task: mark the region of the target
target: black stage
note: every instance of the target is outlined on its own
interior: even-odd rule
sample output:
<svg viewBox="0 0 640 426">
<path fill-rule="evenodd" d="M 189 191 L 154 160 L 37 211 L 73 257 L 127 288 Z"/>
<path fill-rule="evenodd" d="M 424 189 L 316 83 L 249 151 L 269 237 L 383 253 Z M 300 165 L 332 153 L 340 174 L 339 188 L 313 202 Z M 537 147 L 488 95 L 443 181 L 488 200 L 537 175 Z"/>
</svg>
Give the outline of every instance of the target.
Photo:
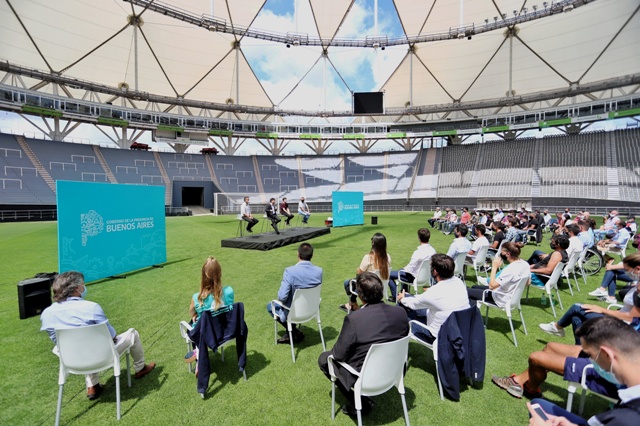
<svg viewBox="0 0 640 426">
<path fill-rule="evenodd" d="M 242 237 L 228 239 L 224 239 L 220 242 L 222 247 L 237 248 L 243 249 L 260 250 L 265 251 L 285 246 L 307 240 L 330 233 L 330 228 L 326 227 L 320 228 L 308 228 L 297 227 L 280 230 L 280 236 L 273 231 L 266 233 L 258 233 L 248 234 Z"/>
</svg>

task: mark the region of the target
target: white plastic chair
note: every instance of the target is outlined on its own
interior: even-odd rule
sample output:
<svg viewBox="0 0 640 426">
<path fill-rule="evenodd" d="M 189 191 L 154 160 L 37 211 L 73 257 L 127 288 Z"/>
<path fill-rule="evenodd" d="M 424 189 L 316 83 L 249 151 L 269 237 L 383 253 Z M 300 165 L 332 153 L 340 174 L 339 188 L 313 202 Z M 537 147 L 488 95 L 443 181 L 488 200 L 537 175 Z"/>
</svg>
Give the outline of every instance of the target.
<svg viewBox="0 0 640 426">
<path fill-rule="evenodd" d="M 115 346 L 106 323 L 93 325 L 55 330 L 59 360 L 60 360 L 59 377 L 59 389 L 55 425 L 59 426 L 62 404 L 63 389 L 68 374 L 84 375 L 97 373 L 113 367 L 116 384 L 116 400 L 117 420 L 121 419 L 120 400 L 120 355 Z M 126 355 L 128 387 L 131 387 L 131 381 L 129 357 L 130 344 L 122 353 Z"/>
<path fill-rule="evenodd" d="M 409 337 L 412 341 L 416 342 L 423 346 L 432 351 L 435 365 L 436 376 L 437 380 L 440 398 L 444 401 L 444 397 L 442 385 L 439 375 L 438 364 L 438 350 L 437 346 L 438 344 L 437 337 L 432 343 L 428 343 L 421 339 L 413 333 L 411 326 L 415 324 L 422 328 L 426 328 L 425 324 L 420 321 L 413 320 L 409 321 L 410 328 Z"/>
<path fill-rule="evenodd" d="M 578 413 L 579 415 L 583 414 L 586 397 L 587 393 L 591 393 L 614 404 L 618 402 L 618 400 L 605 395 L 594 391 L 588 388 L 586 383 L 587 375 L 588 370 L 593 368 L 593 365 L 589 364 L 583 369 L 581 381 L 580 383 L 574 382 L 569 382 L 568 387 L 568 392 L 567 405 L 566 410 L 571 412 L 572 408 L 574 395 L 578 388 L 581 388 L 581 396 Z"/>
<path fill-rule="evenodd" d="M 551 306 L 554 317 L 557 317 L 554 305 L 553 303 L 551 290 L 555 289 L 557 299 L 561 309 L 564 309 L 560 297 L 558 287 L 558 282 L 561 276 L 562 271 L 566 265 L 564 262 L 558 262 L 553 271 L 551 275 L 539 274 L 535 275 L 548 277 L 548 281 L 546 283 L 544 287 L 532 285 L 527 286 L 527 292 L 526 297 L 528 302 L 529 290 L 531 288 L 536 288 L 546 292 L 547 294 L 549 303 Z"/>
<path fill-rule="evenodd" d="M 422 261 L 419 268 L 417 276 L 414 279 L 413 283 L 405 282 L 398 278 L 398 281 L 401 285 L 401 287 L 405 285 L 408 286 L 412 285 L 414 289 L 414 293 L 418 295 L 418 288 L 432 285 L 431 284 L 431 259 L 429 258 Z"/>
<path fill-rule="evenodd" d="M 455 276 L 459 277 L 464 283 L 465 281 L 464 267 L 467 253 L 460 253 L 458 254 L 457 254 L 454 260 L 455 264 L 454 275 Z"/>
<path fill-rule="evenodd" d="M 291 349 L 292 359 L 294 363 L 296 362 L 294 348 L 292 330 L 292 324 L 298 324 L 305 323 L 316 317 L 322 342 L 323 352 L 326 348 L 321 325 L 320 312 L 320 306 L 321 298 L 320 296 L 322 284 L 314 287 L 303 289 L 296 289 L 290 307 L 286 307 L 278 300 L 273 300 L 271 303 L 274 320 L 274 341 L 277 345 L 277 325 L 279 317 L 276 311 L 276 306 L 289 311 L 287 317 L 287 328 L 289 336 Z"/>
<path fill-rule="evenodd" d="M 563 278 L 565 278 L 567 282 L 569 287 L 570 293 L 573 296 L 571 281 L 571 275 L 573 275 L 577 290 L 580 291 L 576 273 L 576 269 L 579 259 L 582 254 L 582 250 L 581 252 L 574 252 L 569 258 L 567 264 L 563 270 L 562 273 Z"/>
<path fill-rule="evenodd" d="M 465 255 L 465 266 L 471 266 L 474 270 L 476 277 L 476 281 L 478 278 L 478 271 L 485 266 L 489 245 L 487 245 L 479 248 L 477 253 L 473 257 L 471 262 L 467 262 Z M 487 277 L 486 269 L 485 272 L 485 277 Z"/>
<path fill-rule="evenodd" d="M 631 233 L 630 232 L 630 236 L 623 247 L 610 247 L 606 249 L 602 249 L 598 248 L 598 249 L 602 254 L 603 256 L 608 254 L 611 255 L 619 255 L 621 260 L 625 258 L 626 256 L 626 250 L 629 244 L 629 242 L 633 240 L 635 234 Z"/>
<path fill-rule="evenodd" d="M 334 363 L 337 363 L 358 378 L 353 387 L 354 392 L 355 406 L 357 413 L 358 425 L 362 426 L 362 418 L 361 414 L 362 406 L 361 396 L 376 396 L 384 393 L 393 387 L 397 388 L 401 397 L 406 426 L 410 425 L 405 397 L 404 380 L 404 369 L 407 361 L 409 336 L 395 341 L 371 345 L 359 373 L 346 363 L 335 361 L 332 355 L 328 357 L 328 367 L 332 382 L 332 419 L 335 419 L 335 383 L 336 377 Z"/>
<path fill-rule="evenodd" d="M 518 309 L 525 336 L 528 334 L 523 316 L 521 305 L 521 298 L 525 287 L 529 279 L 529 276 L 525 276 L 513 289 L 511 293 L 506 293 L 488 289 L 484 291 L 482 299 L 477 303 L 479 308 L 483 305 L 486 306 L 485 321 L 485 327 L 487 326 L 488 320 L 489 308 L 494 308 L 499 309 L 505 312 L 508 318 L 515 346 L 517 347 L 518 345 L 512 321 L 512 309 Z M 488 292 L 500 295 L 504 295 L 506 298 L 504 307 L 500 307 L 495 304 L 484 300 Z"/>
</svg>

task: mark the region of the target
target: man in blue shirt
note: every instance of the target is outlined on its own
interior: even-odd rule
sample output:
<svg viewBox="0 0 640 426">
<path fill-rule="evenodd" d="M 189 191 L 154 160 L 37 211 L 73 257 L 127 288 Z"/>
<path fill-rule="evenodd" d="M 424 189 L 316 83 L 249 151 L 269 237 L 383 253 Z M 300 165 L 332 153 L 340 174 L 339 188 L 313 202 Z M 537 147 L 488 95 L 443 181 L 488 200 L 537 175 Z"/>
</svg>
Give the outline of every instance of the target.
<svg viewBox="0 0 640 426">
<path fill-rule="evenodd" d="M 41 330 L 46 330 L 52 342 L 57 343 L 55 329 L 71 328 L 106 323 L 114 342 L 116 348 L 120 354 L 129 347 L 133 360 L 136 379 L 142 378 L 155 368 L 155 363 L 145 364 L 144 353 L 138 332 L 132 328 L 121 334 L 117 335 L 116 331 L 110 324 L 99 304 L 84 299 L 87 291 L 82 273 L 73 271 L 59 274 L 52 286 L 54 303 L 43 311 L 41 315 Z M 86 375 L 87 396 L 91 401 L 99 396 L 103 389 L 99 381 L 99 374 Z M 58 354 L 56 345 L 54 353 Z"/>
<path fill-rule="evenodd" d="M 313 247 L 308 243 L 302 243 L 298 249 L 298 263 L 285 269 L 280 288 L 278 292 L 278 299 L 285 307 L 290 307 L 296 290 L 315 287 L 322 284 L 322 279 L 323 269 L 312 264 L 311 260 L 313 256 Z M 278 317 L 277 321 L 287 329 L 286 318 L 287 320 L 288 310 L 282 308 L 276 304 L 275 309 Z M 301 341 L 304 337 L 303 333 L 293 323 L 292 331 L 294 342 Z M 289 334 L 286 332 L 278 341 L 278 343 L 286 344 L 290 343 Z M 270 301 L 267 305 L 267 312 L 272 316 L 272 304 Z"/>
</svg>

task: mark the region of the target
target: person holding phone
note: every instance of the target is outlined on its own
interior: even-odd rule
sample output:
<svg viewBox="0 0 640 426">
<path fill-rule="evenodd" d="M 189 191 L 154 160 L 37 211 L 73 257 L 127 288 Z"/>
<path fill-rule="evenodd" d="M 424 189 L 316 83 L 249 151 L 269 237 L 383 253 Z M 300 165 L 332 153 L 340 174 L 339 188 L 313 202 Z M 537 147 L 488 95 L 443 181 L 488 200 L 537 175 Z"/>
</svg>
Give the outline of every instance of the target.
<svg viewBox="0 0 640 426">
<path fill-rule="evenodd" d="M 636 368 L 640 360 L 640 334 L 631 326 L 622 321 L 612 317 L 600 317 L 588 320 L 577 330 L 583 351 L 589 356 L 595 370 L 605 379 L 620 386 L 627 387 L 618 391 L 619 402 L 610 410 L 593 416 L 587 420 L 543 399 L 534 399 L 527 407 L 531 416 L 529 425 L 533 426 L 552 425 L 556 426 L 583 425 L 640 425 L 640 369 Z"/>
</svg>

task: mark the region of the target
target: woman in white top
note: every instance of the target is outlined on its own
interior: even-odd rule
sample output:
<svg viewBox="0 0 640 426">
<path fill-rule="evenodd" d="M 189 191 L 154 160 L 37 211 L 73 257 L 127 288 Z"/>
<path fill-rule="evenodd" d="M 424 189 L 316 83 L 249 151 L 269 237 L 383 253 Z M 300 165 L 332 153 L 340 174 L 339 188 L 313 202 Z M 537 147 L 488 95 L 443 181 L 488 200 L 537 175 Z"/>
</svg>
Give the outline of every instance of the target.
<svg viewBox="0 0 640 426">
<path fill-rule="evenodd" d="M 373 272 L 377 274 L 383 283 L 387 283 L 389 279 L 391 268 L 391 258 L 387 251 L 387 246 L 386 237 L 380 233 L 375 233 L 371 240 L 371 250 L 363 258 L 356 272 L 358 275 L 364 272 Z M 346 293 L 350 296 L 350 302 L 344 305 L 340 305 L 339 308 L 346 311 L 359 309 L 357 302 L 357 297 L 351 293 L 349 284 L 352 279 L 344 280 L 344 285 Z"/>
</svg>

